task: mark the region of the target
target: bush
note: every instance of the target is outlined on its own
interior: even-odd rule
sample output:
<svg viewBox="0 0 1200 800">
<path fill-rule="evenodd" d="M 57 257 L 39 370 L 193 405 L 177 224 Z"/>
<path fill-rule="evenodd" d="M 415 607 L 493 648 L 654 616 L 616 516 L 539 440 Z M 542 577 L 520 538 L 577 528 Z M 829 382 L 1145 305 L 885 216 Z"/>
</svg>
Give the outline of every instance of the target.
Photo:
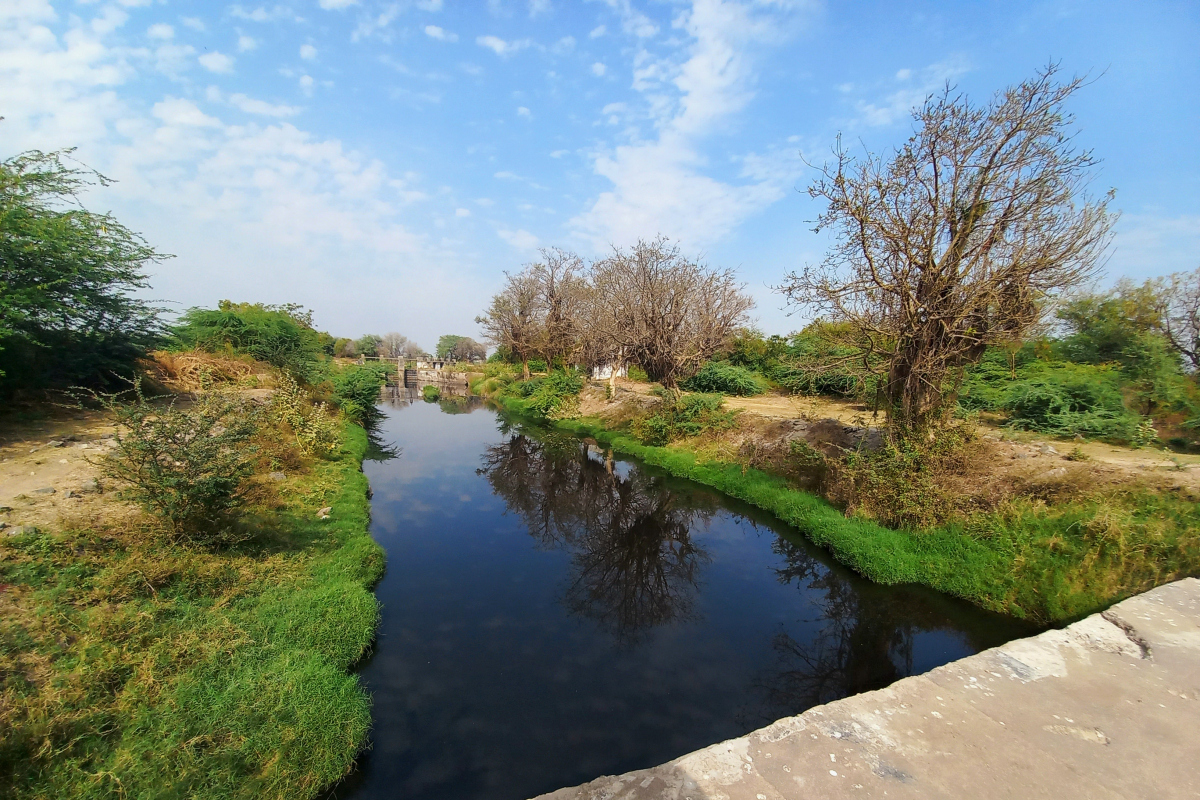
<svg viewBox="0 0 1200 800">
<path fill-rule="evenodd" d="M 1102 368 L 1064 364 L 1008 385 L 1001 396 L 1001 406 L 1010 415 L 1010 427 L 1068 437 L 1076 435 L 1117 441 L 1134 442 L 1146 435 L 1140 431 L 1141 419 L 1127 410 L 1115 374 Z"/>
<path fill-rule="evenodd" d="M 244 499 L 247 478 L 253 473 L 249 441 L 256 429 L 254 410 L 242 399 L 218 393 L 205 394 L 189 408 L 159 407 L 147 401 L 138 382 L 134 384 L 134 402 L 122 403 L 110 398 L 108 409 L 115 415 L 118 431 L 115 437 L 116 449 L 100 463 L 102 474 L 125 485 L 127 495 L 151 514 L 165 521 L 175 534 L 198 543 L 213 543 L 228 535 L 228 516 Z"/>
<path fill-rule="evenodd" d="M 284 373 L 280 378 L 278 388 L 273 396 L 269 411 L 271 418 L 294 434 L 298 445 L 303 452 L 328 457 L 336 456 L 341 446 L 341 425 L 329 412 L 324 402 L 314 404 L 291 375 Z"/>
<path fill-rule="evenodd" d="M 318 334 L 288 311 L 258 304 L 234 303 L 224 299 L 216 310 L 193 308 L 184 314 L 174 332 L 177 343 L 185 347 L 217 352 L 226 351 L 247 355 L 288 371 L 306 381 L 313 377 L 316 365 L 323 355 L 323 348 Z"/>
<path fill-rule="evenodd" d="M 627 376 L 629 380 L 642 383 L 649 382 L 649 378 L 648 375 L 643 368 L 635 364 L 630 364 L 627 369 Z"/>
<path fill-rule="evenodd" d="M 430 385 L 425 385 L 422 389 L 422 393 L 423 399 L 427 402 L 436 402 L 440 399 L 441 395 L 440 389 L 436 386 Z"/>
<path fill-rule="evenodd" d="M 722 411 L 724 397 L 719 394 L 692 394 L 677 396 L 668 391 L 663 391 L 664 401 L 655 414 L 633 421 L 632 433 L 645 444 L 661 446 L 681 438 L 696 436 L 711 430 L 727 430 L 733 426 L 737 414 L 733 411 Z"/>
<path fill-rule="evenodd" d="M 364 425 L 371 421 L 378 413 L 376 407 L 379 401 L 380 388 L 385 385 L 389 373 L 396 371 L 385 364 L 372 363 L 365 365 L 350 365 L 335 371 L 331 377 L 335 401 L 339 409 L 346 418 L 355 424 Z"/>
<path fill-rule="evenodd" d="M 556 370 L 543 377 L 536 378 L 519 385 L 521 394 L 529 400 L 527 409 L 541 416 L 554 419 L 561 419 L 578 415 L 578 396 L 584 385 L 584 377 L 575 371 Z"/>
<path fill-rule="evenodd" d="M 681 386 L 688 391 L 710 393 L 720 393 L 739 396 L 750 396 L 762 394 L 768 389 L 765 379 L 746 368 L 727 362 L 710 361 L 695 375 L 683 382 Z"/>
</svg>

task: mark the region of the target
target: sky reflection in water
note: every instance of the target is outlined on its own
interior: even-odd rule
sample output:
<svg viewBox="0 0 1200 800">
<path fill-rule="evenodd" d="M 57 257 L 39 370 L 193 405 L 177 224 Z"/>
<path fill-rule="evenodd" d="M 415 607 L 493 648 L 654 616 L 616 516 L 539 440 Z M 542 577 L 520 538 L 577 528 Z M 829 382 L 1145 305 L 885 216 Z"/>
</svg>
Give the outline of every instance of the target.
<svg viewBox="0 0 1200 800">
<path fill-rule="evenodd" d="M 618 459 L 574 437 L 512 425 L 472 398 L 424 403 L 401 389 L 376 434 L 375 458 L 364 465 L 374 491 L 372 533 L 388 552 L 388 572 L 376 592 L 384 607 L 376 651 L 360 672 L 374 699 L 373 748 L 335 796 L 365 798 L 479 798 L 518 800 L 597 777 L 656 764 L 842 696 L 877 688 L 1028 632 L 1013 623 L 918 588 L 874 586 L 833 565 L 821 551 L 752 508 L 635 463 Z"/>
</svg>

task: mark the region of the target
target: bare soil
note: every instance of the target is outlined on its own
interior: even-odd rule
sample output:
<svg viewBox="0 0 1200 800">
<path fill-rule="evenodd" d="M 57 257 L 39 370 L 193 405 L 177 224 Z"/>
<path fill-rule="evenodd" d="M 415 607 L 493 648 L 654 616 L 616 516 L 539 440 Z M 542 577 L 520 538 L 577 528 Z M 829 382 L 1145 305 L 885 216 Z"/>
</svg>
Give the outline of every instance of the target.
<svg viewBox="0 0 1200 800">
<path fill-rule="evenodd" d="M 1028 484 L 1039 481 L 1092 482 L 1103 485 L 1143 484 L 1200 499 L 1200 455 L 1177 454 L 1155 447 L 1131 448 L 1100 442 L 1066 440 L 1003 428 L 996 420 L 980 420 L 975 427 L 980 440 L 978 452 L 981 469 L 976 476 L 978 481 Z M 844 426 L 873 427 L 884 421 L 863 404 L 829 398 L 771 393 L 755 397 L 727 397 L 726 407 L 742 410 L 746 424 L 740 425 L 736 446 L 770 447 L 781 436 L 788 436 L 789 426 L 777 424 L 791 420 L 835 420 Z M 643 404 L 650 400 L 654 384 L 618 380 L 618 401 L 633 395 Z M 587 416 L 614 416 L 613 402 L 604 402 L 593 393 L 580 410 Z"/>
</svg>

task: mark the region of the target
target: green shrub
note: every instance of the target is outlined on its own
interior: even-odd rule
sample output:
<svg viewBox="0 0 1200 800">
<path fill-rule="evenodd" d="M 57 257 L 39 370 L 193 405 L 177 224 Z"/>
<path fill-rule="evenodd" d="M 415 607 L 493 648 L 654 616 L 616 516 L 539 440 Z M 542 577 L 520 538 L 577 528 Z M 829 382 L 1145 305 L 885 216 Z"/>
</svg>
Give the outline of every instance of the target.
<svg viewBox="0 0 1200 800">
<path fill-rule="evenodd" d="M 627 369 L 627 376 L 630 381 L 639 382 L 645 383 L 650 381 L 648 375 L 643 368 L 635 364 L 630 364 Z"/>
<path fill-rule="evenodd" d="M 1001 397 L 1001 406 L 1010 416 L 1010 427 L 1068 437 L 1078 435 L 1094 438 L 1131 442 L 1144 435 L 1140 431 L 1141 419 L 1126 409 L 1115 373 L 1101 368 L 1064 364 L 1042 370 L 1039 374 L 1008 384 Z"/>
<path fill-rule="evenodd" d="M 174 330 L 176 342 L 184 347 L 216 352 L 227 351 L 244 354 L 291 372 L 306 381 L 311 379 L 317 363 L 323 355 L 323 349 L 318 333 L 296 317 L 296 313 L 259 304 L 233 303 L 224 299 L 216 310 L 194 308 L 185 313 Z"/>
<path fill-rule="evenodd" d="M 284 426 L 294 433 L 298 445 L 303 452 L 328 458 L 337 454 L 341 446 L 341 423 L 332 416 L 324 403 L 313 404 L 308 396 L 291 375 L 284 373 L 280 377 L 268 411 L 272 420 Z"/>
<path fill-rule="evenodd" d="M 190 408 L 158 407 L 145 399 L 139 383 L 134 386 L 134 401 L 126 403 L 111 401 L 107 404 L 116 419 L 115 449 L 99 463 L 103 475 L 125 485 L 125 494 L 154 516 L 166 522 L 175 534 L 201 544 L 215 542 L 228 535 L 228 516 L 244 499 L 246 480 L 253 472 L 249 442 L 256 429 L 255 412 L 244 399 L 213 392 L 201 396 Z"/>
<path fill-rule="evenodd" d="M 728 362 L 710 361 L 704 365 L 698 373 L 680 384 L 686 390 L 694 392 L 713 393 L 741 396 L 752 396 L 762 394 L 769 388 L 765 379 L 746 368 Z"/>
<path fill-rule="evenodd" d="M 387 364 L 369 363 L 365 365 L 350 365 L 334 371 L 331 378 L 335 401 L 345 417 L 356 424 L 363 425 L 376 416 L 380 389 L 387 382 L 387 375 L 396 370 L 393 366 L 390 371 Z"/>
<path fill-rule="evenodd" d="M 548 366 L 545 360 L 539 359 L 531 359 L 528 363 L 530 371 L 533 372 L 543 373 L 548 371 Z"/>
<path fill-rule="evenodd" d="M 559 419 L 577 415 L 578 407 L 578 396 L 584 385 L 584 377 L 576 371 L 556 370 L 543 377 L 535 378 L 520 385 L 521 394 L 528 399 L 528 409 L 534 413 L 547 418 Z"/>
<path fill-rule="evenodd" d="M 723 411 L 724 397 L 719 394 L 691 394 L 675 396 L 668 390 L 663 390 L 664 401 L 655 413 L 634 421 L 632 425 L 632 433 L 645 444 L 660 446 L 677 439 L 699 435 L 708 431 L 726 430 L 734 426 L 736 411 Z"/>
<path fill-rule="evenodd" d="M 440 389 L 436 386 L 427 384 L 422 389 L 422 393 L 423 399 L 427 402 L 436 402 L 440 399 L 441 395 Z"/>
</svg>

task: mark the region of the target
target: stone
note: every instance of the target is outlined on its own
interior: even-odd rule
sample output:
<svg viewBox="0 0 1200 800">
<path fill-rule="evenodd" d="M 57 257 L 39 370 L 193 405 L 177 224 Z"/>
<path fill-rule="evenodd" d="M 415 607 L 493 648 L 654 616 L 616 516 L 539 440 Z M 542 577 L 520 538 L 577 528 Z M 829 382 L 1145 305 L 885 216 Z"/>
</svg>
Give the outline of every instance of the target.
<svg viewBox="0 0 1200 800">
<path fill-rule="evenodd" d="M 52 487 L 44 487 L 37 489 L 33 490 L 32 494 L 39 495 L 49 495 L 56 494 L 56 489 Z"/>
<path fill-rule="evenodd" d="M 82 496 L 74 490 L 67 490 L 65 497 L 69 499 L 76 499 Z"/>
<path fill-rule="evenodd" d="M 6 536 L 13 537 L 24 535 L 32 535 L 37 533 L 37 527 L 26 525 L 20 525 L 13 527 L 6 532 Z"/>
<path fill-rule="evenodd" d="M 1067 473 L 1067 469 L 1064 467 L 1057 467 L 1059 468 L 1054 468 L 1047 471 L 1039 477 L 1043 480 L 1052 480 L 1064 477 Z"/>
<path fill-rule="evenodd" d="M 319 519 L 327 519 L 330 515 L 333 507 L 324 507 L 319 510 L 317 514 Z"/>
<path fill-rule="evenodd" d="M 47 443 L 46 447 L 51 448 L 57 448 L 65 446 L 65 442 L 58 440 L 54 440 Z"/>
<path fill-rule="evenodd" d="M 277 471 L 269 473 L 269 478 L 274 481 L 284 481 L 287 477 L 286 473 Z"/>
<path fill-rule="evenodd" d="M 78 488 L 77 491 L 81 494 L 96 493 L 100 493 L 100 486 L 98 482 L 95 478 L 92 478 L 83 482 Z"/>
<path fill-rule="evenodd" d="M 3 530 L 9 527 L 9 523 L 2 521 L 0 521 L 0 530 Z"/>
<path fill-rule="evenodd" d="M 1044 444 L 1038 448 L 1038 452 L 1043 454 L 1050 455 L 1058 455 L 1058 451 L 1052 446 L 1048 444 Z"/>
</svg>

